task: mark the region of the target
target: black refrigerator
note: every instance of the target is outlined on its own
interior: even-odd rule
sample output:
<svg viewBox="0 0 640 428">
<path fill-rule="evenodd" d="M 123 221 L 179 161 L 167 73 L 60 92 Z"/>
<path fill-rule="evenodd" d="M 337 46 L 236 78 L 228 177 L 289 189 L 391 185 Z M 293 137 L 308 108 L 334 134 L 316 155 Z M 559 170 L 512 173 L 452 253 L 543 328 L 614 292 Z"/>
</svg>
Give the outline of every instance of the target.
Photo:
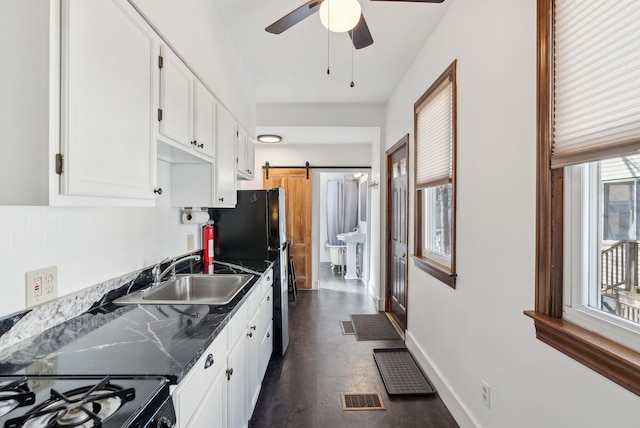
<svg viewBox="0 0 640 428">
<path fill-rule="evenodd" d="M 238 190 L 237 195 L 237 204 L 235 208 L 210 208 L 209 213 L 214 223 L 214 258 L 223 261 L 237 261 L 266 260 L 274 262 L 273 303 L 274 352 L 284 356 L 289 342 L 288 325 L 288 290 L 286 237 L 285 191 L 282 187 L 268 190 Z"/>
</svg>

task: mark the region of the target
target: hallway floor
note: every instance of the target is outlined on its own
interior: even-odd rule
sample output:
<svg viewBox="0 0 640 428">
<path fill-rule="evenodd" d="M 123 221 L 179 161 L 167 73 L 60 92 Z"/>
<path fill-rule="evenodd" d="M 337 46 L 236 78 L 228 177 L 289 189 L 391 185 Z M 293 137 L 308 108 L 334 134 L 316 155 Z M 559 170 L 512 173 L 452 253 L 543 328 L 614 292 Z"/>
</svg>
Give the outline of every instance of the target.
<svg viewBox="0 0 640 428">
<path fill-rule="evenodd" d="M 390 398 L 387 394 L 372 355 L 372 349 L 405 346 L 401 340 L 375 341 L 357 341 L 354 335 L 342 335 L 339 320 L 349 320 L 349 314 L 364 313 L 376 313 L 374 302 L 366 293 L 363 286 L 354 283 L 348 284 L 336 273 L 322 272 L 320 291 L 300 291 L 296 302 L 290 302 L 290 345 L 284 357 L 276 356 L 272 357 L 253 416 L 249 424 L 251 428 L 318 427 L 364 427 L 368 428 L 407 427 L 422 427 L 445 428 L 458 426 L 438 396 Z M 387 410 L 341 411 L 341 393 L 378 393 L 382 395 Z M 341 280 L 344 291 L 337 291 Z M 331 288 L 323 288 L 330 281 Z"/>
</svg>

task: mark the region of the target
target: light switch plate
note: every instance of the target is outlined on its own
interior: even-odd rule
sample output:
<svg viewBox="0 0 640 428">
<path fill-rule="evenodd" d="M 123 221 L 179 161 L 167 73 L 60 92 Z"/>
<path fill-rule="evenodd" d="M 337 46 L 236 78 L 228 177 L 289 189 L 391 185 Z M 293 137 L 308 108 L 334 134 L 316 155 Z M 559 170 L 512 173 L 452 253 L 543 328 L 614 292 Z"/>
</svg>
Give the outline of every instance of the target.
<svg viewBox="0 0 640 428">
<path fill-rule="evenodd" d="M 26 304 L 28 308 L 54 299 L 58 297 L 57 274 L 57 266 L 53 266 L 32 271 L 26 273 L 26 282 L 25 286 L 26 294 Z"/>
</svg>

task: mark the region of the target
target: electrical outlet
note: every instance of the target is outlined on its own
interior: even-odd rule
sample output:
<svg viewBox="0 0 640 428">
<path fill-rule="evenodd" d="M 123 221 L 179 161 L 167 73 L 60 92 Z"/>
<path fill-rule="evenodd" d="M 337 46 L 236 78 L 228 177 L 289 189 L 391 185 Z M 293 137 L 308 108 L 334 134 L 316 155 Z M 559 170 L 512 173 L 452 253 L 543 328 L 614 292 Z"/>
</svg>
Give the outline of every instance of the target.
<svg viewBox="0 0 640 428">
<path fill-rule="evenodd" d="M 195 239 L 194 234 L 190 234 L 188 235 L 187 236 L 187 251 L 193 251 L 195 248 Z"/>
<path fill-rule="evenodd" d="M 58 291 L 57 280 L 58 276 L 57 271 L 57 266 L 50 267 L 28 272 L 26 274 L 26 304 L 28 308 L 54 299 L 58 297 Z"/>
<path fill-rule="evenodd" d="M 484 405 L 488 408 L 490 408 L 490 386 L 485 380 L 481 380 L 482 384 L 482 401 Z"/>
</svg>

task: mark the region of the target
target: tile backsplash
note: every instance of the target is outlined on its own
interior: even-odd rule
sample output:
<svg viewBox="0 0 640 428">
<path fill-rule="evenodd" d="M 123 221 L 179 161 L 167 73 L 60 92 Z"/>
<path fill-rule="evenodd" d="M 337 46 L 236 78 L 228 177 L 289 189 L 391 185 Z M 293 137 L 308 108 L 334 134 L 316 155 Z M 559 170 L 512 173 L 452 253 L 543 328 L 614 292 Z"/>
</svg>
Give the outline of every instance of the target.
<svg viewBox="0 0 640 428">
<path fill-rule="evenodd" d="M 179 255 L 187 252 L 187 234 L 196 234 L 196 248 L 200 248 L 200 227 L 196 225 L 185 225 L 180 223 L 180 210 L 176 208 L 61 207 L 0 206 L 0 291 L 4 297 L 0 301 L 0 317 L 25 309 L 25 272 L 53 265 L 58 266 L 58 279 L 59 295 L 63 296 L 149 266 L 169 256 Z"/>
</svg>

